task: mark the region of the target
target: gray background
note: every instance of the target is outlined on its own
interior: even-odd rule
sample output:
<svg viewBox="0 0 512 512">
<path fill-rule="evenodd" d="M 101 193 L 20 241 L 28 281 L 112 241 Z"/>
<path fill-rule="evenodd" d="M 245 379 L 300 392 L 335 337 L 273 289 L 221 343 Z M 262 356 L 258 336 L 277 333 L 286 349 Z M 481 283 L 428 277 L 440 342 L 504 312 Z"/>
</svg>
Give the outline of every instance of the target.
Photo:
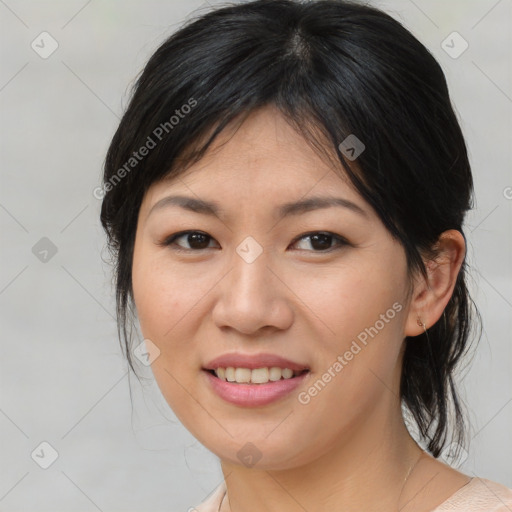
<svg viewBox="0 0 512 512">
<path fill-rule="evenodd" d="M 1 114 L 1 169 L 0 224 L 1 228 L 0 309 L 2 318 L 0 420 L 1 446 L 0 511 L 183 511 L 203 500 L 222 479 L 218 462 L 178 423 L 148 373 L 142 385 L 128 374 L 116 337 L 113 296 L 99 216 L 100 202 L 92 194 L 99 184 L 104 155 L 128 99 L 129 87 L 154 49 L 196 9 L 209 10 L 208 4 L 198 0 L 121 2 L 101 0 L 32 1 L 0 0 L 1 34 L 0 110 Z M 484 319 L 484 333 L 472 366 L 467 370 L 462 392 L 470 410 L 472 443 L 461 470 L 512 486 L 512 418 L 511 335 L 512 328 L 511 241 L 512 176 L 511 171 L 511 0 L 374 1 L 401 21 L 436 55 L 445 72 L 470 150 L 476 183 L 476 208 L 468 217 L 469 260 L 473 266 L 471 287 Z M 469 43 L 469 49 L 454 59 L 440 45 L 455 30 Z M 44 59 L 31 48 L 32 41 L 42 47 L 40 32 L 48 31 L 58 44 L 56 52 Z M 52 449 L 42 443 L 49 442 L 59 457 L 45 470 L 39 465 L 50 462 Z M 448 40 L 453 52 L 461 49 L 461 40 Z M 43 51 L 49 51 L 51 40 L 45 39 Z"/>
</svg>

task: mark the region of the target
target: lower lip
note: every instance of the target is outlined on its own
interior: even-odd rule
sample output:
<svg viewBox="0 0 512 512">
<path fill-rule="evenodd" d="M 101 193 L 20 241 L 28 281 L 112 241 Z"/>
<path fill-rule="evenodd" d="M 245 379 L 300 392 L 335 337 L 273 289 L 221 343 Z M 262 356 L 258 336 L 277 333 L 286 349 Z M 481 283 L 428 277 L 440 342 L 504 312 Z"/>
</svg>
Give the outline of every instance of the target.
<svg viewBox="0 0 512 512">
<path fill-rule="evenodd" d="M 264 384 L 239 384 L 225 381 L 217 377 L 208 371 L 203 370 L 212 388 L 221 398 L 230 403 L 240 406 L 250 407 L 263 406 L 269 404 L 278 400 L 290 393 L 303 383 L 309 372 L 306 372 L 296 377 L 285 379 Z"/>
</svg>

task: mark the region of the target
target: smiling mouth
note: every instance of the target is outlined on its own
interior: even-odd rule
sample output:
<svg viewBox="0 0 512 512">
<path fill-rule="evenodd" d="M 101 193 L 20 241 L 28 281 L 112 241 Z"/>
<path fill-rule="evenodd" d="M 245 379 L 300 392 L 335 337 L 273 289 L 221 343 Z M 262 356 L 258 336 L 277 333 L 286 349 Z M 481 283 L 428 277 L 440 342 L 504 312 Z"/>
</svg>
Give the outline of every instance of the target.
<svg viewBox="0 0 512 512">
<path fill-rule="evenodd" d="M 212 369 L 204 369 L 209 373 L 214 376 L 223 381 L 234 384 L 248 385 L 261 384 L 267 384 L 284 380 L 289 380 L 301 376 L 309 371 L 307 368 L 299 371 L 294 371 L 288 368 L 272 367 L 266 367 L 254 369 L 229 367 L 225 368 L 220 367 L 214 370 Z"/>
</svg>

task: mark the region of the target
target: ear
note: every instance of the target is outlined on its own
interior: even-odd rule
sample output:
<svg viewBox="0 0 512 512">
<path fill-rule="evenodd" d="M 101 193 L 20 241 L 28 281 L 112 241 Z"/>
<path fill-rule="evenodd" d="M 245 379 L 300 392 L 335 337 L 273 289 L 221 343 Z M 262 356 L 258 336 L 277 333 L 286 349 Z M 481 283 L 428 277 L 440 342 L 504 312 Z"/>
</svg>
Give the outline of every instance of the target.
<svg viewBox="0 0 512 512">
<path fill-rule="evenodd" d="M 464 237 L 458 230 L 449 230 L 442 233 L 434 247 L 437 255 L 434 259 L 426 262 L 427 280 L 420 273 L 415 282 L 408 314 L 405 326 L 405 336 L 417 336 L 436 323 L 441 316 L 452 295 L 460 269 L 464 260 L 466 249 Z"/>
</svg>

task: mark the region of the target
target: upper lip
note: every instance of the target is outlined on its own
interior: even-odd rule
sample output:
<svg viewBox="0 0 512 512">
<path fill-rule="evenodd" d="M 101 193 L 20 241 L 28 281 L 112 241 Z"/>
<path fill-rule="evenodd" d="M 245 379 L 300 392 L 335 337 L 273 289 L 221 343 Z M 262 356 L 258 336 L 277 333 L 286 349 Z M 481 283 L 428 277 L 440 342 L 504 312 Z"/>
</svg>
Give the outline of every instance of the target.
<svg viewBox="0 0 512 512">
<path fill-rule="evenodd" d="M 246 355 L 238 353 L 229 353 L 216 357 L 205 365 L 203 369 L 210 370 L 215 370 L 219 368 L 225 368 L 229 367 L 255 369 L 260 368 L 271 367 L 288 368 L 294 371 L 301 371 L 310 368 L 306 365 L 291 361 L 278 355 L 267 353 L 262 353 L 250 355 Z"/>
</svg>

